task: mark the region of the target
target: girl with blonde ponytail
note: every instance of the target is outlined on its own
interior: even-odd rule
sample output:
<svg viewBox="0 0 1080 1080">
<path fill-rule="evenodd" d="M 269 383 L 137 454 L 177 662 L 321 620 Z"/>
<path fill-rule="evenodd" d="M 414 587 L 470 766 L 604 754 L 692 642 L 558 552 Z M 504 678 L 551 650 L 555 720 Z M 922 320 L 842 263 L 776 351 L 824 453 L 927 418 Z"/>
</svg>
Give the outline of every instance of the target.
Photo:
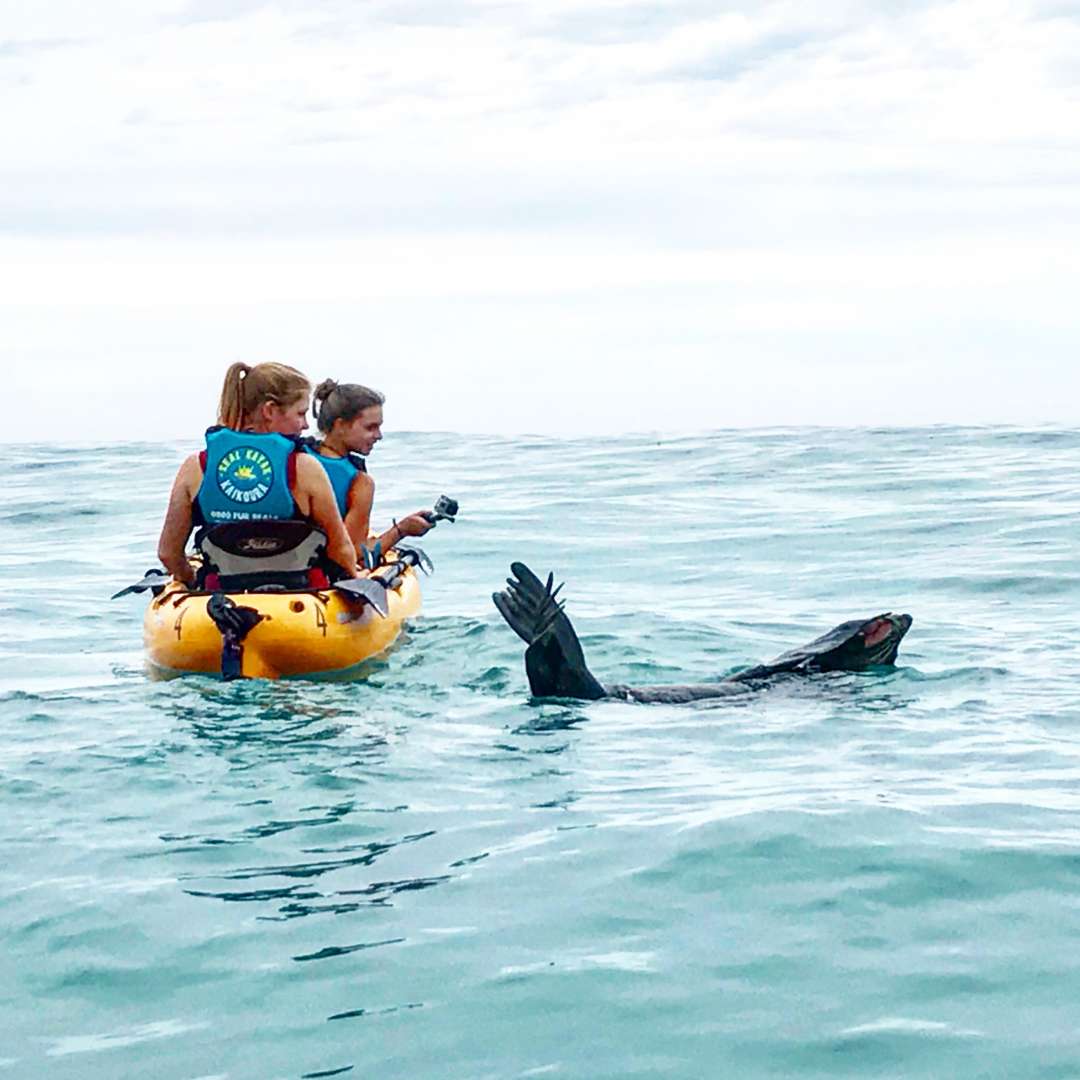
<svg viewBox="0 0 1080 1080">
<path fill-rule="evenodd" d="M 158 556 L 176 579 L 193 586 L 197 575 L 184 550 L 194 526 L 203 526 L 195 540 L 200 551 L 204 536 L 217 525 L 244 522 L 304 520 L 325 535 L 325 555 L 344 576 L 356 577 L 356 552 L 345 529 L 327 474 L 311 456 L 299 452 L 298 438 L 306 427 L 311 390 L 309 379 L 296 369 L 276 362 L 251 365 L 235 362 L 226 372 L 218 407 L 218 425 L 206 432 L 206 449 L 185 459 L 175 479 L 159 543 Z M 213 587 L 204 580 L 199 585 Z"/>
<path fill-rule="evenodd" d="M 249 430 L 266 430 L 288 435 L 299 435 L 306 427 L 306 412 L 311 390 L 311 383 L 299 370 L 283 364 L 265 363 L 252 367 L 240 361 L 231 365 L 226 373 L 218 405 L 218 425 L 238 431 Z M 290 404 L 298 406 L 302 401 L 304 408 L 301 412 L 294 408 L 288 418 L 278 414 L 282 410 L 287 411 Z"/>
<path fill-rule="evenodd" d="M 313 410 L 322 439 L 315 447 L 307 446 L 308 451 L 322 464 L 330 479 L 349 536 L 356 548 L 386 551 L 407 536 L 420 537 L 433 528 L 433 522 L 423 510 L 394 521 L 388 529 L 377 535 L 371 533 L 370 520 L 375 488 L 374 480 L 367 471 L 365 459 L 382 437 L 384 395 L 359 384 L 340 384 L 328 378 L 315 388 Z"/>
</svg>

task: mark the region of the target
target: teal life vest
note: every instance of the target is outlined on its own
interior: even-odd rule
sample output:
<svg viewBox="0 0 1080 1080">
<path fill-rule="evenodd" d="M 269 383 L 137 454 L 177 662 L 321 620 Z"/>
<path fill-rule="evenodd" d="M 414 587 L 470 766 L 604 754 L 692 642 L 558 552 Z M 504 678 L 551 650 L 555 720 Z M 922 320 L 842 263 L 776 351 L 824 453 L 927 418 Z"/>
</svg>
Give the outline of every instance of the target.
<svg viewBox="0 0 1080 1080">
<path fill-rule="evenodd" d="M 351 453 L 344 457 L 334 457 L 318 453 L 313 441 L 305 441 L 303 445 L 305 450 L 317 459 L 323 467 L 331 483 L 341 517 L 345 517 L 348 506 L 348 494 L 355 477 L 362 472 L 366 472 L 365 462 L 359 454 Z"/>
<path fill-rule="evenodd" d="M 281 434 L 242 432 L 224 427 L 211 427 L 206 433 L 206 451 L 199 457 L 203 470 L 203 478 L 193 506 L 194 523 L 209 526 L 233 522 L 290 520 L 298 516 L 298 509 L 290 489 L 295 469 L 296 441 Z"/>
<path fill-rule="evenodd" d="M 274 433 L 239 432 L 225 427 L 213 427 L 206 432 L 206 449 L 199 456 L 204 475 L 191 512 L 196 527 L 195 548 L 203 557 L 197 576 L 198 589 L 240 591 L 255 589 L 301 590 L 324 587 L 346 574 L 325 555 L 326 535 L 300 512 L 290 490 L 295 479 L 298 439 Z"/>
</svg>

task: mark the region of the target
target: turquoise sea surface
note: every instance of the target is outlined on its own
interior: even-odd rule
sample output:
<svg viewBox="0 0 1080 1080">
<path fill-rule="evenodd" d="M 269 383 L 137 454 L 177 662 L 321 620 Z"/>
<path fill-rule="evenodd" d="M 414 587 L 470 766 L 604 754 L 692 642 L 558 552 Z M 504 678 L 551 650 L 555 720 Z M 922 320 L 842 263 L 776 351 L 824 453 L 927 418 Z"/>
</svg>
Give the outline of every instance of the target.
<svg viewBox="0 0 1080 1080">
<path fill-rule="evenodd" d="M 340 1076 L 395 1078 L 696 1078 L 729 1077 L 1080 1078 L 1080 432 L 994 428 L 767 430 L 571 441 L 394 433 L 372 455 L 378 525 L 450 493 L 463 510 L 422 542 L 436 564 L 422 615 L 362 683 L 151 681 L 142 668 L 142 597 L 107 598 L 151 566 L 170 480 L 190 445 L 2 446 L 0 454 L 0 936 L 0 1077 L 262 1080 Z M 803 643 L 842 620 L 895 609 L 915 616 L 895 670 L 793 679 L 739 699 L 683 705 L 530 702 L 519 642 L 490 603 L 513 558 L 558 575 L 593 670 L 603 682 L 704 682 Z"/>
</svg>

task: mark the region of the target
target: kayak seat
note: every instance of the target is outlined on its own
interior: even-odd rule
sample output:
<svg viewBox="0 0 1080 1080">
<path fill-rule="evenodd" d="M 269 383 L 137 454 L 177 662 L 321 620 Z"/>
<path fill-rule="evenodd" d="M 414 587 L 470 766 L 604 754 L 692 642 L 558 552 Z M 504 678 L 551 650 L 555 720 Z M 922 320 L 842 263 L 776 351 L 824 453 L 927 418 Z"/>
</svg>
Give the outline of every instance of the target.
<svg viewBox="0 0 1080 1080">
<path fill-rule="evenodd" d="M 201 530 L 196 537 L 196 549 L 203 554 L 203 564 L 198 573 L 197 586 L 202 589 L 238 592 L 270 587 L 286 590 L 328 587 L 336 568 L 325 556 L 326 535 L 308 522 L 299 520 L 257 520 L 218 524 Z"/>
</svg>

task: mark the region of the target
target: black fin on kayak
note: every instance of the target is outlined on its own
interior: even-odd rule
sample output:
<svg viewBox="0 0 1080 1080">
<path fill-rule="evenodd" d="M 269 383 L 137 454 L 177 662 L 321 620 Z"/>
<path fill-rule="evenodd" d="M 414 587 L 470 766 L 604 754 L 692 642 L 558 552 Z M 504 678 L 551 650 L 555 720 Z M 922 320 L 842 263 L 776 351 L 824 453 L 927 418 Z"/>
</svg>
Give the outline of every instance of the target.
<svg viewBox="0 0 1080 1080">
<path fill-rule="evenodd" d="M 507 579 L 508 589 L 492 594 L 495 605 L 509 625 L 528 645 L 525 656 L 525 664 L 532 694 L 536 697 L 563 697 L 593 700 L 606 696 L 606 691 L 588 669 L 580 643 L 570 621 L 557 597 L 562 586 L 553 589 L 554 579 L 550 573 L 545 585 L 524 563 L 511 563 L 513 578 Z"/>
<path fill-rule="evenodd" d="M 155 568 L 149 569 L 141 580 L 124 588 L 112 595 L 109 599 L 116 599 L 129 594 L 140 593 L 149 589 L 155 590 L 155 595 L 172 580 L 171 575 L 166 571 Z"/>
<path fill-rule="evenodd" d="M 389 607 L 385 586 L 370 579 L 357 578 L 353 579 L 344 579 L 335 583 L 334 588 L 343 593 L 350 599 L 359 600 L 367 603 L 382 617 L 387 617 L 389 613 Z"/>
<path fill-rule="evenodd" d="M 230 681 L 242 676 L 243 641 L 251 629 L 265 617 L 254 608 L 238 605 L 222 592 L 214 592 L 207 604 L 207 613 L 222 634 L 221 673 L 223 681 Z"/>
<path fill-rule="evenodd" d="M 430 575 L 434 570 L 433 562 L 424 550 L 417 546 L 399 544 L 394 548 L 402 557 L 406 557 L 411 565 L 418 565 L 425 574 Z"/>
</svg>

